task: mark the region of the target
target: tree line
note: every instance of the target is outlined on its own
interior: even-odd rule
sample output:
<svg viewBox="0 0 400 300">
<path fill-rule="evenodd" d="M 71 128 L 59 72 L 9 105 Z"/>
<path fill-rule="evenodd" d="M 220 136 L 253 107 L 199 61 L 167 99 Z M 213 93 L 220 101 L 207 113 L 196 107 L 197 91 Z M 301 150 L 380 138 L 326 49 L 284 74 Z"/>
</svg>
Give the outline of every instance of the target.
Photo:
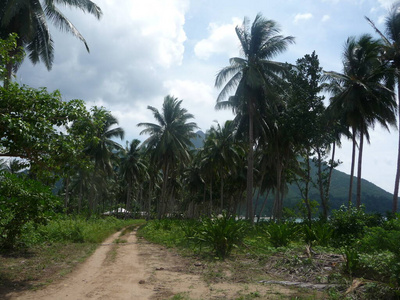
<svg viewBox="0 0 400 300">
<path fill-rule="evenodd" d="M 218 72 L 215 83 L 221 90 L 216 103 L 216 109 L 233 109 L 235 118 L 223 124 L 214 124 L 207 132 L 203 147 L 195 150 L 192 144 L 197 128 L 193 115 L 182 106 L 183 101 L 172 95 L 166 95 L 161 110 L 148 105 L 156 122 L 138 123 L 147 137 L 143 143 L 135 139 L 123 146 L 115 140 L 124 138 L 124 131 L 110 111 L 102 107 L 86 108 L 82 100 L 62 101 L 60 93 L 23 86 L 11 82 L 12 74 L 17 69 L 27 52 L 34 63 L 43 60 L 50 70 L 52 53 L 51 38 L 48 31 L 40 32 L 38 22 L 50 17 L 63 30 L 69 22 L 58 13 L 53 1 L 46 2 L 46 9 L 35 2 L 36 16 L 44 16 L 31 24 L 30 32 L 24 27 L 18 28 L 21 18 L 26 18 L 34 2 L 28 1 L 16 11 L 12 1 L 6 1 L 0 6 L 1 20 L 1 78 L 3 85 L 0 90 L 1 127 L 3 135 L 0 142 L 2 156 L 19 158 L 4 168 L 17 172 L 12 163 L 28 170 L 28 176 L 47 185 L 62 182 L 61 192 L 66 211 L 97 213 L 110 208 L 123 206 L 127 209 L 160 218 L 171 215 L 183 215 L 191 217 L 225 211 L 235 214 L 242 210 L 250 221 L 264 211 L 266 201 L 258 201 L 261 195 L 274 194 L 272 217 L 278 220 L 282 218 L 287 183 L 295 182 L 300 189 L 307 218 L 311 220 L 314 205 L 309 196 L 310 187 L 315 185 L 319 189 L 322 218 L 328 218 L 331 174 L 338 162 L 335 158 L 335 148 L 345 136 L 353 141 L 351 173 L 349 187 L 349 205 L 353 203 L 352 194 L 356 152 L 358 151 L 356 195 L 355 203 L 358 208 L 362 204 L 361 193 L 362 157 L 364 141 L 369 142 L 369 131 L 377 122 L 385 128 L 396 127 L 397 106 L 395 88 L 399 78 L 400 3 L 395 4 L 387 18 L 385 35 L 367 18 L 380 37 L 376 38 L 369 34 L 348 38 L 344 47 L 342 72 L 323 72 L 316 52 L 308 54 L 291 64 L 274 61 L 275 57 L 294 43 L 294 37 L 281 35 L 279 24 L 258 14 L 252 23 L 247 17 L 235 30 L 241 46 L 241 57 L 231 57 L 229 65 Z M 91 1 L 74 2 L 64 1 L 100 17 L 102 11 Z M 393 202 L 393 212 L 397 212 L 398 184 L 398 172 Z M 330 92 L 329 106 L 325 106 L 323 91 Z M 74 27 L 68 27 L 71 32 L 86 42 Z M 311 174 L 312 164 L 317 168 L 317 181 Z"/>
</svg>

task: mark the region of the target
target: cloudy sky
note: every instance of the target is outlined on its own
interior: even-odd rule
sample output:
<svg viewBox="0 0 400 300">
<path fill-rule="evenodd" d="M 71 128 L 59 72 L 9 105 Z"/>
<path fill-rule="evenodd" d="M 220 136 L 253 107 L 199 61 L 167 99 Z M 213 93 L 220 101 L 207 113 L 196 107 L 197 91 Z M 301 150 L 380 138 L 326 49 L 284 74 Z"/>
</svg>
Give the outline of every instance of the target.
<svg viewBox="0 0 400 300">
<path fill-rule="evenodd" d="M 220 69 L 229 64 L 228 58 L 239 55 L 239 47 L 234 27 L 242 23 L 245 16 L 252 20 L 260 12 L 265 17 L 276 21 L 280 25 L 282 34 L 294 36 L 297 43 L 290 46 L 286 52 L 276 57 L 277 61 L 292 63 L 315 50 L 319 57 L 321 65 L 326 71 L 342 71 L 341 57 L 344 43 L 349 36 L 357 36 L 363 33 L 375 34 L 363 16 L 368 16 L 383 30 L 384 17 L 394 0 L 250 0 L 246 1 L 226 0 L 93 0 L 104 11 L 101 20 L 77 10 L 64 10 L 65 14 L 80 31 L 90 46 L 90 55 L 86 51 L 84 45 L 77 39 L 70 35 L 51 28 L 52 35 L 55 43 L 55 59 L 53 67 L 49 73 L 41 63 L 34 66 L 26 59 L 17 75 L 17 81 L 35 87 L 45 86 L 50 90 L 59 89 L 65 100 L 83 99 L 91 106 L 104 106 L 118 118 L 120 126 L 125 129 L 127 141 L 135 138 L 144 139 L 136 125 L 140 122 L 154 122 L 153 118 L 146 106 L 150 105 L 160 109 L 165 95 L 172 95 L 183 100 L 183 106 L 192 114 L 201 130 L 206 131 L 215 120 L 221 123 L 233 117 L 230 111 L 215 111 L 214 106 L 219 90 L 214 87 L 215 75 Z M 388 133 L 377 126 L 371 134 L 371 145 L 365 147 L 363 159 L 363 177 L 388 191 L 393 192 L 397 149 L 397 128 Z M 337 156 L 343 162 L 339 170 L 349 173 L 350 167 L 351 145 L 345 141 Z"/>
</svg>

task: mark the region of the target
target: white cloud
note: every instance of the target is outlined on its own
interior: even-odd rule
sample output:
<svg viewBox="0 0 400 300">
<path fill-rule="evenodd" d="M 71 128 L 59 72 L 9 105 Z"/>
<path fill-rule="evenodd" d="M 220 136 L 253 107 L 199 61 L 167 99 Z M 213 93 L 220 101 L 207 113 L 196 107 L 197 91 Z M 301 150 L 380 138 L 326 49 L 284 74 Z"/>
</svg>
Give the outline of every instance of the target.
<svg viewBox="0 0 400 300">
<path fill-rule="evenodd" d="M 321 20 L 322 22 L 326 22 L 326 21 L 330 20 L 330 16 L 328 15 L 324 15 Z"/>
<path fill-rule="evenodd" d="M 382 7 L 386 9 L 388 9 L 392 7 L 392 5 L 397 1 L 393 0 L 378 0 L 378 1 L 381 6 Z"/>
<path fill-rule="evenodd" d="M 235 27 L 243 22 L 237 18 L 233 18 L 232 23 L 228 24 L 219 25 L 215 23 L 210 23 L 208 29 L 210 33 L 208 38 L 202 40 L 195 45 L 194 51 L 196 56 L 201 59 L 207 60 L 211 55 L 216 54 L 226 53 L 229 57 L 233 56 L 237 56 L 238 52 L 238 42 L 237 37 L 235 31 Z"/>
<path fill-rule="evenodd" d="M 296 24 L 300 21 L 312 19 L 310 18 L 313 18 L 313 15 L 310 13 L 305 13 L 303 14 L 296 14 L 295 18 L 294 16 L 294 21 L 292 21 Z"/>
</svg>

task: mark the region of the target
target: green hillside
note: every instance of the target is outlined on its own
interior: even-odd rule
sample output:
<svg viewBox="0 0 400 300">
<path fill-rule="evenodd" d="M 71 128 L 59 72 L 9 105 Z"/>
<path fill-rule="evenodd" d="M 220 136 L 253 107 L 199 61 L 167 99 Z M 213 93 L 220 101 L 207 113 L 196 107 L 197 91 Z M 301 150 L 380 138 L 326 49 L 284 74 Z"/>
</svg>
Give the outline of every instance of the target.
<svg viewBox="0 0 400 300">
<path fill-rule="evenodd" d="M 364 204 L 367 212 L 376 212 L 384 214 L 390 210 L 391 212 L 393 195 L 380 188 L 367 180 L 362 179 L 362 204 Z M 348 192 L 350 177 L 348 174 L 334 169 L 332 176 L 330 192 L 330 209 L 338 209 L 343 204 L 348 205 Z M 284 206 L 294 208 L 301 199 L 301 194 L 295 183 L 288 186 L 288 192 L 285 196 L 284 201 Z M 193 142 L 196 148 L 202 147 L 205 135 L 202 131 L 197 131 L 198 137 Z M 269 216 L 272 207 L 273 199 L 273 195 L 270 195 L 267 200 L 267 204 L 262 214 Z M 310 199 L 313 200 L 320 201 L 319 193 L 316 188 L 312 188 L 310 192 Z M 354 176 L 353 189 L 353 204 L 356 198 L 356 184 L 357 178 Z M 264 199 L 262 194 L 259 199 L 258 209 L 260 208 Z"/>
<path fill-rule="evenodd" d="M 378 212 L 384 214 L 388 211 L 391 211 L 393 195 L 389 193 L 370 182 L 362 178 L 362 204 L 364 204 L 367 212 Z M 333 170 L 330 192 L 330 205 L 331 209 L 338 209 L 343 204 L 348 205 L 348 195 L 350 176 L 343 172 L 337 170 Z M 295 184 L 289 186 L 288 194 L 285 197 L 284 202 L 286 206 L 293 207 L 302 198 L 298 188 Z M 319 202 L 320 199 L 318 190 L 314 188 L 310 190 L 310 199 L 315 200 Z M 356 190 L 355 186 L 358 178 L 354 177 L 353 188 L 353 204 L 356 198 Z"/>
</svg>

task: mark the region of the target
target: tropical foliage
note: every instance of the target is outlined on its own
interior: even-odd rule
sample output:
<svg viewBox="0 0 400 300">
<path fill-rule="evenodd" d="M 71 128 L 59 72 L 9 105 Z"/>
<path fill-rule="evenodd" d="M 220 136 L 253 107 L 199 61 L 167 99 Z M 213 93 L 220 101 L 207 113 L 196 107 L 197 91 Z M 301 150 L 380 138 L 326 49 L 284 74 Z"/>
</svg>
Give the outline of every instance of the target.
<svg viewBox="0 0 400 300">
<path fill-rule="evenodd" d="M 49 29 L 47 21 L 48 20 L 59 29 L 71 33 L 84 43 L 88 52 L 90 50 L 84 38 L 74 25 L 66 17 L 56 5 L 63 5 L 69 7 L 76 7 L 83 11 L 91 14 L 100 19 L 102 14 L 101 10 L 96 4 L 89 0 L 77 1 L 68 0 L 56 1 L 52 0 L 48 1 L 22 0 L 24 1 L 10 0 L 5 0 L 0 2 L 0 38 L 5 39 L 12 33 L 18 34 L 17 45 L 24 48 L 28 54 L 30 60 L 35 64 L 41 61 L 46 65 L 47 69 L 51 69 L 54 58 L 54 44 Z M 9 62 L 6 64 L 7 74 L 7 78 L 11 79 L 12 70 L 18 69 L 19 64 Z M 9 55 L 13 56 L 15 52 L 11 51 Z"/>
</svg>

